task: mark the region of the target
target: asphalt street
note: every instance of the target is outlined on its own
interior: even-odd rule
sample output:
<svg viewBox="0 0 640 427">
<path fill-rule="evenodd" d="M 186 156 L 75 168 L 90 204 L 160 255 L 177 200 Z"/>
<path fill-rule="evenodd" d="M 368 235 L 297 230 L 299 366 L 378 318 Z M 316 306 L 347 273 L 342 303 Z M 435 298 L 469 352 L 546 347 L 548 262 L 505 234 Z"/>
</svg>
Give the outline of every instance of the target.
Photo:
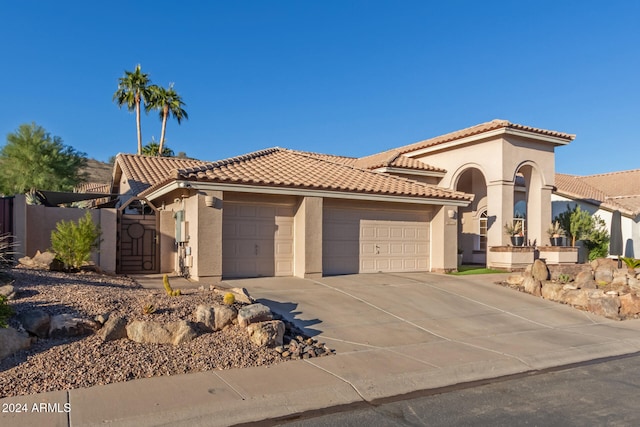
<svg viewBox="0 0 640 427">
<path fill-rule="evenodd" d="M 281 420 L 272 424 L 293 427 L 338 426 L 553 426 L 640 426 L 640 354 L 598 363 L 501 380 L 484 385 L 433 395 L 354 409 L 341 408 L 341 412 L 288 421 Z"/>
</svg>

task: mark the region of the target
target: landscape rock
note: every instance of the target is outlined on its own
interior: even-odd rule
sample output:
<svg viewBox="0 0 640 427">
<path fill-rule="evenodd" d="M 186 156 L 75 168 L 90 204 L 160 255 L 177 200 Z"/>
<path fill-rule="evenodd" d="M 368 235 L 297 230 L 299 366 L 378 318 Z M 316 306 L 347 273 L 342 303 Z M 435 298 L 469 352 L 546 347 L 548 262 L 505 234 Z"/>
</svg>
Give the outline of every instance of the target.
<svg viewBox="0 0 640 427">
<path fill-rule="evenodd" d="M 619 297 L 615 296 L 609 296 L 597 297 L 592 293 L 589 299 L 588 305 L 587 307 L 589 311 L 595 314 L 603 316 L 612 319 L 619 319 L 619 311 L 621 303 Z"/>
<path fill-rule="evenodd" d="M 620 315 L 624 317 L 631 317 L 637 314 L 640 314 L 640 297 L 634 294 L 626 294 L 621 296 L 620 297 Z"/>
<path fill-rule="evenodd" d="M 109 316 L 109 317 L 102 327 L 98 332 L 98 336 L 104 341 L 112 341 L 127 337 L 127 332 L 126 328 L 127 324 L 127 319 L 123 317 L 119 316 Z"/>
<path fill-rule="evenodd" d="M 53 338 L 78 336 L 87 335 L 95 332 L 99 327 L 97 323 L 91 320 L 75 317 L 73 315 L 64 313 L 66 314 L 55 315 L 50 318 L 49 337 Z"/>
<path fill-rule="evenodd" d="M 5 297 L 8 299 L 6 300 L 11 300 L 15 299 L 16 295 L 15 287 L 11 284 L 6 284 L 8 285 L 0 286 L 0 295 Z"/>
<path fill-rule="evenodd" d="M 170 344 L 177 345 L 183 342 L 189 341 L 197 336 L 195 329 L 187 322 L 183 320 L 182 321 L 170 322 L 164 325 L 160 323 L 151 321 L 139 321 L 137 320 L 130 323 L 126 328 L 127 335 L 132 341 L 143 343 Z"/>
<path fill-rule="evenodd" d="M 539 259 L 534 261 L 531 272 L 533 279 L 540 281 L 544 281 L 549 279 L 549 270 L 545 262 Z"/>
<path fill-rule="evenodd" d="M 540 281 L 535 279 L 532 277 L 526 277 L 523 282 L 522 284 L 524 288 L 525 292 L 529 293 L 535 296 L 541 296 L 541 288 L 542 286 Z"/>
<path fill-rule="evenodd" d="M 565 303 L 573 306 L 583 308 L 587 308 L 589 300 L 589 290 L 583 289 L 578 289 L 574 290 L 566 290 L 563 298 Z"/>
<path fill-rule="evenodd" d="M 52 271 L 62 271 L 64 266 L 62 264 L 59 260 L 56 260 L 56 256 L 54 253 L 47 251 L 41 253 L 38 249 L 33 258 L 26 256 L 19 259 L 19 263 L 26 267 L 44 269 Z"/>
<path fill-rule="evenodd" d="M 214 330 L 221 330 L 228 326 L 233 324 L 234 319 L 236 319 L 238 315 L 238 311 L 234 307 L 230 306 L 217 306 L 214 311 Z"/>
<path fill-rule="evenodd" d="M 100 324 L 103 325 L 107 322 L 108 318 L 109 320 L 110 313 L 106 313 L 102 314 L 95 316 L 94 320 Z"/>
<path fill-rule="evenodd" d="M 507 279 L 507 283 L 510 285 L 522 285 L 522 284 L 524 280 L 525 279 L 523 275 L 519 274 L 513 274 L 515 275 L 510 275 Z"/>
<path fill-rule="evenodd" d="M 618 263 L 617 259 L 605 258 L 599 258 L 594 260 L 593 259 L 590 263 L 592 271 L 593 270 L 597 270 L 601 268 L 617 269 Z"/>
<path fill-rule="evenodd" d="M 263 304 L 257 303 L 243 307 L 239 311 L 237 317 L 239 325 L 246 328 L 249 324 L 272 320 L 273 316 L 269 308 Z"/>
<path fill-rule="evenodd" d="M 595 287 L 595 282 L 592 271 L 588 270 L 590 271 L 582 271 L 577 274 L 574 281 L 575 285 L 579 288 L 583 288 L 582 284 L 589 282 L 593 282 Z"/>
<path fill-rule="evenodd" d="M 283 322 L 278 320 L 277 320 L 248 324 L 247 330 L 251 341 L 258 346 L 274 347 L 283 345 L 283 339 L 285 331 L 285 326 Z"/>
<path fill-rule="evenodd" d="M 628 281 L 628 286 L 632 289 L 637 290 L 635 291 L 640 291 L 640 280 L 636 278 L 629 278 Z"/>
<path fill-rule="evenodd" d="M 195 322 L 202 325 L 206 328 L 211 330 L 215 328 L 214 307 L 207 305 L 198 305 L 194 313 Z"/>
<path fill-rule="evenodd" d="M 607 265 L 600 265 L 594 272 L 594 278 L 597 283 L 610 284 L 613 280 L 613 268 Z"/>
<path fill-rule="evenodd" d="M 587 289 L 591 290 L 599 288 L 598 287 L 596 282 L 594 279 L 590 279 L 592 280 L 585 281 L 579 284 L 578 287 L 581 289 Z"/>
<path fill-rule="evenodd" d="M 17 319 L 26 331 L 40 338 L 46 338 L 49 331 L 50 323 L 50 316 L 42 310 L 37 309 L 18 314 Z"/>
<path fill-rule="evenodd" d="M 19 333 L 16 329 L 9 327 L 5 328 L 0 328 L 0 360 L 20 350 L 27 349 L 31 346 L 31 339 L 27 335 Z"/>
<path fill-rule="evenodd" d="M 611 285 L 616 286 L 627 286 L 628 282 L 628 279 L 626 273 L 623 275 L 618 275 L 614 273 L 614 276 L 612 282 L 611 280 Z"/>
<path fill-rule="evenodd" d="M 558 283 L 548 282 L 543 282 L 541 290 L 541 296 L 546 299 L 554 301 L 562 301 L 564 296 L 565 291 L 564 289 L 564 285 Z"/>
</svg>

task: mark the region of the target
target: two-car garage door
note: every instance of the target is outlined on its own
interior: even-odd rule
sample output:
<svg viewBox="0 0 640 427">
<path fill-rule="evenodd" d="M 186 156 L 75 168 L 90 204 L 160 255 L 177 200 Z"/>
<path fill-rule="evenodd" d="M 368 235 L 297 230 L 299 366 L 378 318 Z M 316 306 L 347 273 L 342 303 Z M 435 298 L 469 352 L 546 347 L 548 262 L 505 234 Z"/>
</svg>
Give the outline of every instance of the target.
<svg viewBox="0 0 640 427">
<path fill-rule="evenodd" d="M 429 212 L 406 210 L 384 210 L 326 207 L 323 216 L 323 271 L 324 275 L 359 273 L 387 272 L 425 271 L 429 269 Z"/>
<path fill-rule="evenodd" d="M 377 209 L 375 204 L 365 206 L 324 206 L 322 220 L 322 266 L 324 275 L 383 272 L 429 271 L 430 231 L 429 227 L 430 211 L 423 209 Z M 294 226 L 295 204 L 273 204 L 225 201 L 223 213 L 222 257 L 223 277 L 293 276 L 295 252 L 304 254 L 304 248 L 294 248 Z"/>
</svg>

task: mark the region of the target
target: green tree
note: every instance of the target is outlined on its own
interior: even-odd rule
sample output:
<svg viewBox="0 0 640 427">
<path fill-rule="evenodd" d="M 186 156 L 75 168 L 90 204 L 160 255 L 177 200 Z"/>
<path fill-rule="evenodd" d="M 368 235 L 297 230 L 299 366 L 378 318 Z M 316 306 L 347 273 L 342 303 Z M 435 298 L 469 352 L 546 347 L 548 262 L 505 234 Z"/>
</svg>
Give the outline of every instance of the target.
<svg viewBox="0 0 640 427">
<path fill-rule="evenodd" d="M 112 98 L 121 109 L 124 104 L 129 111 L 135 111 L 136 115 L 137 134 L 138 142 L 138 149 L 137 154 L 141 154 L 142 150 L 141 117 L 140 118 L 141 104 L 146 105 L 149 99 L 150 94 L 148 86 L 151 82 L 147 73 L 141 73 L 141 66 L 138 64 L 133 72 L 126 71 L 123 77 L 119 78 L 118 87 Z"/>
<path fill-rule="evenodd" d="M 575 245 L 576 240 L 581 240 L 586 238 L 592 227 L 592 221 L 591 216 L 588 211 L 583 211 L 577 204 L 572 210 L 567 204 L 567 211 L 560 213 L 554 220 L 558 221 L 563 230 L 567 233 L 567 237 L 571 239 L 573 247 Z"/>
<path fill-rule="evenodd" d="M 16 132 L 7 135 L 7 142 L 0 151 L 0 192 L 7 195 L 22 193 L 34 188 L 43 190 L 62 191 L 69 191 L 86 179 L 86 174 L 81 171 L 87 164 L 86 154 L 78 151 L 69 146 L 64 145 L 62 139 L 57 136 L 52 136 L 42 127 L 34 123 L 20 125 Z"/>
<path fill-rule="evenodd" d="M 577 204 L 572 210 L 568 205 L 566 211 L 558 215 L 555 219 L 565 231 L 568 237 L 571 238 L 572 246 L 575 246 L 576 240 L 582 240 L 589 252 L 589 260 L 608 256 L 608 245 L 610 237 L 606 227 L 606 223 L 597 215 L 591 215 L 588 211 L 582 210 Z"/>
<path fill-rule="evenodd" d="M 150 97 L 146 109 L 147 112 L 151 110 L 158 110 L 161 122 L 162 122 L 161 135 L 158 149 L 158 153 L 162 153 L 165 140 L 167 118 L 172 117 L 180 124 L 183 119 L 188 119 L 188 113 L 182 108 L 186 105 L 182 100 L 181 96 L 177 93 L 173 87 L 172 82 L 167 89 L 160 86 L 154 85 L 149 86 Z"/>
<path fill-rule="evenodd" d="M 158 156 L 159 150 L 159 145 L 156 141 L 152 141 L 145 145 L 142 150 L 142 154 L 148 156 Z M 174 157 L 174 151 L 165 145 L 162 150 L 161 157 Z"/>
</svg>

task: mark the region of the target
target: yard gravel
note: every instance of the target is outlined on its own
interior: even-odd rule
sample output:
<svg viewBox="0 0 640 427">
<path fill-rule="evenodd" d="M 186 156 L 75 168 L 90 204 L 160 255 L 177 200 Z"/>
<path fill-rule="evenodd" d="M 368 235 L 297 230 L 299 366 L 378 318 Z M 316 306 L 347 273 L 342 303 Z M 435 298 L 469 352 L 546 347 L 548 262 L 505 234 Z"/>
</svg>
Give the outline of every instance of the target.
<svg viewBox="0 0 640 427">
<path fill-rule="evenodd" d="M 203 371 L 267 365 L 285 361 L 275 349 L 259 347 L 251 343 L 244 329 L 234 325 L 221 331 L 210 333 L 203 332 L 192 341 L 176 346 L 168 344 L 143 344 L 124 339 L 104 343 L 96 334 L 78 338 L 38 339 L 29 350 L 20 351 L 0 362 L 0 398 L 5 397 L 94 386 L 156 376 L 172 375 Z M 125 276 L 111 276 L 90 272 L 70 274 L 23 268 L 15 268 L 9 271 L 15 280 L 17 298 L 9 303 L 17 314 L 38 308 L 52 315 L 67 313 L 89 319 L 108 313 L 126 317 L 128 321 L 149 320 L 164 322 L 183 320 L 193 321 L 193 313 L 198 304 L 221 305 L 221 297 L 210 290 L 183 290 L 182 296 L 170 297 L 162 290 L 143 289 L 135 280 Z M 158 310 L 150 316 L 142 313 L 142 305 L 152 302 Z M 14 315 L 9 322 L 10 326 L 19 327 Z"/>
</svg>

